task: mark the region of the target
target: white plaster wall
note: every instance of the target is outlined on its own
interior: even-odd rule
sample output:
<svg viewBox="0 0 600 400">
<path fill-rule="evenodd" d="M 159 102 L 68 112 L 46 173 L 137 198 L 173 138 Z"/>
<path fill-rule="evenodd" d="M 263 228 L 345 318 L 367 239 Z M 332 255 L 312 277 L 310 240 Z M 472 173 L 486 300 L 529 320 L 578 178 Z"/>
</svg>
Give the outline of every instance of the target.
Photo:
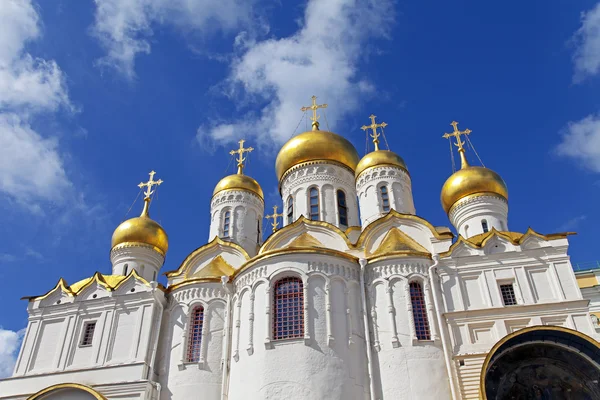
<svg viewBox="0 0 600 400">
<path fill-rule="evenodd" d="M 62 390 L 56 391 L 47 395 L 42 396 L 39 400 L 93 400 L 96 398 L 89 393 L 78 389 L 64 389 Z"/>
<path fill-rule="evenodd" d="M 387 186 L 389 195 L 390 207 L 400 213 L 411 214 L 415 215 L 415 210 L 412 193 L 411 180 L 407 172 L 399 168 L 391 166 L 380 166 L 367 169 L 356 178 L 356 191 L 359 199 L 361 222 L 363 230 L 368 224 L 388 213 L 383 211 L 381 202 L 380 191 L 381 186 Z"/>
<path fill-rule="evenodd" d="M 368 292 L 369 320 L 372 329 L 373 355 L 376 370 L 374 380 L 378 399 L 450 399 L 448 376 L 445 364 L 442 346 L 439 336 L 432 296 L 426 272 L 431 260 L 416 260 L 402 260 L 401 265 L 390 261 L 380 262 L 366 266 L 369 270 L 367 282 L 369 288 Z M 415 280 L 423 286 L 431 336 L 431 340 L 417 340 L 415 332 L 409 288 L 409 283 Z"/>
<path fill-rule="evenodd" d="M 241 190 L 232 189 L 223 191 L 214 196 L 211 202 L 211 221 L 208 242 L 212 241 L 217 236 L 223 239 L 223 220 L 226 210 L 231 212 L 229 240 L 233 241 L 241 246 L 247 251 L 250 256 L 256 255 L 258 248 L 262 239 L 262 223 L 264 212 L 264 200 L 252 192 Z M 257 226 L 261 233 L 257 233 Z"/>
<path fill-rule="evenodd" d="M 278 256 L 256 264 L 239 275 L 234 282 L 236 294 L 233 303 L 233 334 L 229 394 L 230 400 L 247 399 L 364 399 L 368 397 L 367 369 L 364 337 L 358 291 L 358 264 L 343 258 L 314 254 Z M 305 330 L 303 338 L 272 341 L 271 310 L 271 285 L 278 279 L 289 275 L 302 277 L 304 285 L 305 311 Z"/>
<path fill-rule="evenodd" d="M 164 256 L 155 250 L 150 246 L 141 245 L 141 244 L 118 248 L 112 250 L 110 254 L 112 266 L 112 273 L 116 275 L 128 275 L 133 269 L 139 275 L 148 281 L 157 281 L 158 273 L 164 262 Z"/>
<path fill-rule="evenodd" d="M 309 219 L 309 189 L 315 187 L 319 190 L 320 220 L 328 222 L 344 230 L 348 227 L 359 225 L 358 210 L 358 205 L 353 173 L 347 168 L 331 164 L 317 163 L 299 167 L 286 175 L 281 183 L 281 193 L 285 212 L 284 225 L 288 225 L 303 215 Z M 348 214 L 348 226 L 340 225 L 337 202 L 337 190 L 345 191 Z M 287 201 L 291 195 L 294 200 L 294 214 L 291 222 L 287 217 Z"/>
<path fill-rule="evenodd" d="M 458 201 L 452 208 L 448 218 L 461 236 L 468 238 L 483 233 L 482 221 L 487 220 L 488 230 L 490 231 L 494 228 L 499 231 L 508 231 L 507 219 L 508 217 L 508 206 L 507 201 L 497 196 L 490 195 L 467 197 Z"/>
<path fill-rule="evenodd" d="M 204 283 L 180 287 L 171 293 L 170 306 L 166 311 L 161 332 L 161 340 L 158 363 L 162 388 L 161 395 L 161 400 L 193 399 L 201 395 L 203 399 L 212 400 L 220 399 L 224 357 L 223 353 L 224 329 L 226 318 L 226 293 L 219 283 Z M 202 334 L 200 362 L 194 363 L 187 362 L 186 356 L 190 313 L 198 305 L 202 305 L 204 309 L 203 329 Z"/>
</svg>

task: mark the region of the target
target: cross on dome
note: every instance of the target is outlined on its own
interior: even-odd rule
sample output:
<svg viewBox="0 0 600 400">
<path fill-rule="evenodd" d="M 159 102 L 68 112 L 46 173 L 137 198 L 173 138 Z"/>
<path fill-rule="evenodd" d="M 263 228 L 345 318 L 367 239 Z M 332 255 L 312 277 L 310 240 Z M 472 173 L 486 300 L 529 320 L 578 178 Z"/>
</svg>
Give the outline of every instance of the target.
<svg viewBox="0 0 600 400">
<path fill-rule="evenodd" d="M 461 135 L 469 135 L 472 131 L 469 129 L 465 129 L 464 131 L 460 131 L 457 126 L 458 126 L 458 122 L 454 121 L 449 125 L 453 126 L 454 130 L 452 133 L 444 133 L 443 138 L 449 139 L 453 137 L 456 138 L 457 143 L 454 145 L 458 147 L 458 151 L 461 158 L 461 169 L 469 166 L 468 162 L 467 162 L 465 154 L 464 155 L 465 150 L 463 146 L 466 143 L 461 140 Z"/>
<path fill-rule="evenodd" d="M 313 121 L 312 124 L 313 130 L 318 130 L 319 125 L 318 120 L 320 116 L 317 115 L 317 110 L 321 108 L 323 108 L 321 109 L 327 108 L 328 104 L 324 104 L 318 105 L 316 101 L 317 97 L 313 95 L 311 99 L 312 99 L 312 105 L 310 106 L 305 106 L 301 108 L 301 111 L 305 112 L 309 110 L 312 110 L 313 116 L 309 118 Z"/>
<path fill-rule="evenodd" d="M 383 122 L 381 124 L 377 124 L 375 121 L 376 116 L 372 114 L 371 114 L 369 118 L 371 119 L 371 125 L 364 125 L 360 128 L 365 131 L 369 130 L 367 129 L 372 129 L 372 134 L 368 134 L 373 138 L 373 142 L 375 147 L 375 151 L 379 151 L 379 138 L 380 134 L 377 132 L 377 128 L 385 128 L 387 125 L 387 123 Z"/>
<path fill-rule="evenodd" d="M 273 207 L 273 214 L 265 216 L 268 219 L 273 219 L 273 222 L 271 223 L 273 232 L 276 232 L 279 224 L 277 218 L 282 217 L 283 217 L 283 213 L 277 213 L 278 206 L 276 205 L 274 206 Z"/>
<path fill-rule="evenodd" d="M 162 184 L 164 180 L 160 179 L 156 181 L 153 180 L 154 176 L 156 173 L 153 169 L 149 174 L 149 180 L 146 182 L 142 182 L 138 184 L 138 187 L 141 188 L 146 187 L 146 190 L 144 191 L 145 199 L 149 199 L 150 197 L 154 192 L 152 189 L 153 186 L 158 186 Z"/>
<path fill-rule="evenodd" d="M 244 153 L 249 153 L 253 151 L 254 150 L 252 147 L 244 148 L 243 145 L 245 142 L 244 138 L 238 142 L 239 144 L 239 149 L 230 151 L 230 155 L 234 155 L 237 154 L 238 156 L 236 160 L 238 169 L 237 174 L 243 174 L 244 161 L 248 158 L 244 157 Z"/>
</svg>

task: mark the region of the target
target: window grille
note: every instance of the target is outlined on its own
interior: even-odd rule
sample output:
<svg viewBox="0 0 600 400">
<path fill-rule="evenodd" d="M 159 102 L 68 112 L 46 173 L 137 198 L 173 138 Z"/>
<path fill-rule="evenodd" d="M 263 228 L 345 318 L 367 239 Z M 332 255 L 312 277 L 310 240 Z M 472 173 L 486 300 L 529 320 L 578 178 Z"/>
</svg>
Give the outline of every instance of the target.
<svg viewBox="0 0 600 400">
<path fill-rule="evenodd" d="M 304 336 L 303 284 L 300 278 L 294 277 L 286 277 L 277 281 L 274 286 L 274 295 L 273 302 L 274 306 L 273 331 L 273 337 L 275 340 L 280 339 L 296 338 Z"/>
<path fill-rule="evenodd" d="M 339 224 L 345 226 L 349 225 L 348 224 L 347 209 L 346 201 L 346 197 L 344 191 L 338 189 L 337 194 L 338 207 L 339 219 Z"/>
<path fill-rule="evenodd" d="M 224 238 L 228 238 L 230 235 L 230 223 L 231 215 L 230 211 L 226 211 L 224 215 L 223 228 L 223 236 Z"/>
<path fill-rule="evenodd" d="M 424 296 L 421 284 L 418 282 L 410 282 L 410 292 L 415 331 L 418 340 L 430 340 L 431 338 L 430 330 Z"/>
<path fill-rule="evenodd" d="M 84 327 L 83 333 L 81 341 L 81 346 L 91 346 L 93 341 L 93 339 L 96 323 L 95 321 L 91 322 L 87 322 Z"/>
<path fill-rule="evenodd" d="M 513 285 L 512 283 L 510 284 L 504 284 L 500 285 L 500 289 L 502 297 L 503 302 L 505 306 L 516 305 L 517 303 Z"/>
<path fill-rule="evenodd" d="M 489 231 L 488 224 L 486 220 L 482 220 L 482 228 L 484 233 L 490 232 Z"/>
<path fill-rule="evenodd" d="M 388 191 L 387 186 L 381 186 L 380 190 L 382 203 L 382 211 L 385 212 L 389 212 L 390 210 L 389 194 Z"/>
<path fill-rule="evenodd" d="M 319 194 L 318 189 L 313 187 L 314 188 L 311 188 L 309 192 L 310 196 L 310 204 L 309 202 L 310 208 L 310 219 L 313 220 L 319 220 Z"/>
<path fill-rule="evenodd" d="M 293 200 L 292 196 L 290 196 L 287 201 L 287 220 L 288 224 L 292 223 L 293 221 L 293 211 L 294 213 L 293 204 Z"/>
<path fill-rule="evenodd" d="M 197 306 L 192 312 L 190 319 L 188 330 L 187 357 L 187 362 L 198 362 L 200 358 L 202 336 L 203 322 L 204 310 L 202 306 Z"/>
</svg>

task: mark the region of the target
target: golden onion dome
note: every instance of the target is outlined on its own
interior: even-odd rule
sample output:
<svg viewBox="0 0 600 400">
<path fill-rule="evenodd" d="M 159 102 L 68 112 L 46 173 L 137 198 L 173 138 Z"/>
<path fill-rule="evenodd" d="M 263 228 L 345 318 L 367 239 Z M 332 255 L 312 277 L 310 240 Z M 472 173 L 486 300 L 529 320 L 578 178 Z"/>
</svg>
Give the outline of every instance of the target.
<svg viewBox="0 0 600 400">
<path fill-rule="evenodd" d="M 485 167 L 469 166 L 467 163 L 463 168 L 451 175 L 444 184 L 441 193 L 441 202 L 444 209 L 447 213 L 457 201 L 473 194 L 491 194 L 496 195 L 508 200 L 508 191 L 505 183 L 499 174 Z"/>
<path fill-rule="evenodd" d="M 222 191 L 230 189 L 246 190 L 252 192 L 257 195 L 262 199 L 264 199 L 263 191 L 257 181 L 250 177 L 242 174 L 240 173 L 227 176 L 220 180 L 216 186 L 213 192 L 213 196 Z"/>
<path fill-rule="evenodd" d="M 356 168 L 355 173 L 355 177 L 357 178 L 365 171 L 370 168 L 378 166 L 385 166 L 383 165 L 394 166 L 400 168 L 407 172 L 408 172 L 406 165 L 404 161 L 400 156 L 393 152 L 388 150 L 376 150 L 366 155 L 361 159 Z"/>
<path fill-rule="evenodd" d="M 359 161 L 359 156 L 355 148 L 348 140 L 341 136 L 331 132 L 318 130 L 318 124 L 313 124 L 313 130 L 299 134 L 285 143 L 279 152 L 276 161 L 276 172 L 279 181 L 289 169 L 301 163 L 313 161 L 326 161 L 338 163 L 348 167 L 354 171 Z"/>
<path fill-rule="evenodd" d="M 112 249 L 120 245 L 133 244 L 143 244 L 152 246 L 160 251 L 165 256 L 168 249 L 168 237 L 164 229 L 155 221 L 149 217 L 148 211 L 150 199 L 146 198 L 142 214 L 138 217 L 132 218 L 125 221 L 118 226 L 114 232 L 112 238 Z"/>
</svg>

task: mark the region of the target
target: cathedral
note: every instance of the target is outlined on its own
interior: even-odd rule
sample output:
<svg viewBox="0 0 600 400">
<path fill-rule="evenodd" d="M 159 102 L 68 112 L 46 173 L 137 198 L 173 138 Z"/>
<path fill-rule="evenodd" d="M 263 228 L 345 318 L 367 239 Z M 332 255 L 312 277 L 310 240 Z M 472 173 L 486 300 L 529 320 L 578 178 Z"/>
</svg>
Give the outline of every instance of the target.
<svg viewBox="0 0 600 400">
<path fill-rule="evenodd" d="M 600 349 L 597 320 L 579 284 L 568 254 L 568 233 L 513 232 L 509 228 L 508 188 L 498 172 L 467 162 L 470 129 L 460 130 L 456 121 L 445 135 L 457 149 L 461 167 L 450 175 L 441 189 L 441 204 L 454 228 L 435 226 L 415 213 L 410 172 L 402 157 L 379 144 L 386 123 L 377 123 L 374 114 L 363 128 L 371 138 L 375 149 L 361 158 L 352 144 L 341 135 L 319 129 L 320 105 L 313 96 L 311 105 L 301 109 L 311 115 L 312 130 L 293 136 L 280 150 L 274 163 L 283 207 L 266 216 L 263 189 L 243 168 L 251 150 L 242 139 L 231 153 L 237 159 L 237 172 L 217 182 L 210 204 L 210 223 L 207 242 L 191 252 L 174 271 L 162 271 L 169 245 L 166 230 L 151 218 L 151 201 L 160 181 L 152 170 L 148 181 L 139 185 L 145 196 L 140 216 L 123 221 L 113 233 L 110 253 L 111 271 L 100 271 L 88 278 L 71 284 L 62 279 L 46 293 L 27 298 L 28 324 L 12 377 L 0 381 L 0 400 L 114 399 L 189 400 L 337 399 L 341 400 L 600 399 Z M 263 220 L 272 232 L 263 242 Z M 166 274 L 167 286 L 157 283 L 159 274 Z"/>
</svg>

